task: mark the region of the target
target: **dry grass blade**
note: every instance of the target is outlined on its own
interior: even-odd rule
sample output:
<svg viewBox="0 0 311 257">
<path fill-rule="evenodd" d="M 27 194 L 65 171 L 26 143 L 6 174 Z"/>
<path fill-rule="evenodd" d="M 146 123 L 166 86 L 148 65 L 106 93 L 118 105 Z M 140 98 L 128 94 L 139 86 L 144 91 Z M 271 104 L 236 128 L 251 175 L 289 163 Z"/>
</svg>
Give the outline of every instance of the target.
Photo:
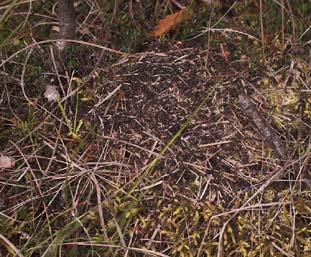
<svg viewBox="0 0 311 257">
<path fill-rule="evenodd" d="M 11 60 L 15 57 L 29 49 L 41 45 L 53 43 L 57 42 L 57 40 L 53 39 L 48 39 L 50 40 L 45 40 L 31 44 L 17 51 L 6 59 L 1 61 L 0 68 L 2 67 Z M 63 41 L 66 42 L 70 42 L 85 45 L 108 51 L 109 52 L 114 53 L 120 55 L 130 55 L 127 53 L 119 51 L 103 46 L 98 45 L 93 43 L 86 42 L 78 40 L 67 39 Z"/>
<path fill-rule="evenodd" d="M 11 244 L 13 243 L 9 241 L 11 240 L 9 240 L 4 236 L 1 234 L 0 235 L 0 240 L 2 240 L 4 244 L 10 251 L 15 252 L 13 253 L 19 257 L 24 257 L 24 255 L 22 255 L 20 251 L 16 248 L 14 244 Z"/>
</svg>

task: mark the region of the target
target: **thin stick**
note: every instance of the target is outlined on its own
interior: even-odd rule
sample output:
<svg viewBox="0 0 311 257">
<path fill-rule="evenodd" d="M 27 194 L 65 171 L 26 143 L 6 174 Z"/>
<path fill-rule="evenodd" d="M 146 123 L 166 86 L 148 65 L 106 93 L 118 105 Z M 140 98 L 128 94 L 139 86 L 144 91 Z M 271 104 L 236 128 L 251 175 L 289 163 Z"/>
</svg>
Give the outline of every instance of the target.
<svg viewBox="0 0 311 257">
<path fill-rule="evenodd" d="M 282 52 L 284 52 L 285 48 L 285 32 L 284 17 L 284 0 L 282 0 L 281 3 L 282 3 L 281 10 L 281 25 L 282 41 Z"/>
<path fill-rule="evenodd" d="M 265 36 L 264 32 L 263 15 L 263 5 L 262 0 L 260 0 L 260 8 L 259 6 L 260 10 L 260 20 L 261 34 L 262 50 L 262 61 L 264 66 L 266 65 L 265 50 Z"/>
</svg>

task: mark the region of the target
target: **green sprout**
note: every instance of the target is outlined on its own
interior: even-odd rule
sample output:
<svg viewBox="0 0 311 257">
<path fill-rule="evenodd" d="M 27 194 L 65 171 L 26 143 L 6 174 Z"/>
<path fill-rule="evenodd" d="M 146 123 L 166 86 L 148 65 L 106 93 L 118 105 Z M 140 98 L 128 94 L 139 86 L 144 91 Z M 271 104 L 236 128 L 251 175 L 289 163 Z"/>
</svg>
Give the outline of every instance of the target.
<svg viewBox="0 0 311 257">
<path fill-rule="evenodd" d="M 69 130 L 68 136 L 76 140 L 80 140 L 81 138 L 79 134 L 79 131 L 83 124 L 83 121 L 81 120 L 77 121 L 78 111 L 79 98 L 77 94 L 77 99 L 74 118 L 73 125 L 72 123 L 69 119 L 63 106 L 59 98 L 60 97 L 56 97 L 56 100 L 64 118 L 67 126 Z"/>
</svg>

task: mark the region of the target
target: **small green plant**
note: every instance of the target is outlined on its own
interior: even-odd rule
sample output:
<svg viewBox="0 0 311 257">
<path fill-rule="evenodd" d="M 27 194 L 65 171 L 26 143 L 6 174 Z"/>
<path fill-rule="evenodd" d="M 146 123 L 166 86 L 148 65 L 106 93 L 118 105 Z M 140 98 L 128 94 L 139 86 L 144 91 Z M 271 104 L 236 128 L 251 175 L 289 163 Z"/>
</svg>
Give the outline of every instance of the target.
<svg viewBox="0 0 311 257">
<path fill-rule="evenodd" d="M 70 121 L 62 104 L 59 98 L 60 97 L 56 97 L 57 102 L 63 116 L 65 120 L 67 127 L 69 131 L 68 136 L 76 140 L 80 140 L 81 139 L 79 133 L 81 126 L 82 128 L 83 122 L 82 120 L 77 121 L 79 101 L 79 98 L 77 94 L 77 99 L 76 103 L 75 112 L 73 123 Z"/>
</svg>

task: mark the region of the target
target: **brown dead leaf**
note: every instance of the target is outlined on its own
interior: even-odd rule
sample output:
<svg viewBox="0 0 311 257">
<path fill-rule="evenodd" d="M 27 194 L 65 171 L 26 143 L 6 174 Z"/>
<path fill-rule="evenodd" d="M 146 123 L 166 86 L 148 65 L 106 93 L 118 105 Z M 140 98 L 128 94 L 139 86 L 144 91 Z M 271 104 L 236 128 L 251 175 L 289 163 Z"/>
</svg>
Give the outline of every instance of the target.
<svg viewBox="0 0 311 257">
<path fill-rule="evenodd" d="M 148 33 L 148 35 L 157 37 L 161 36 L 165 34 L 176 27 L 179 24 L 187 20 L 191 17 L 192 13 L 192 11 L 186 8 L 175 13 L 168 15 L 164 18 L 160 20 L 154 31 L 150 33 Z"/>
</svg>

